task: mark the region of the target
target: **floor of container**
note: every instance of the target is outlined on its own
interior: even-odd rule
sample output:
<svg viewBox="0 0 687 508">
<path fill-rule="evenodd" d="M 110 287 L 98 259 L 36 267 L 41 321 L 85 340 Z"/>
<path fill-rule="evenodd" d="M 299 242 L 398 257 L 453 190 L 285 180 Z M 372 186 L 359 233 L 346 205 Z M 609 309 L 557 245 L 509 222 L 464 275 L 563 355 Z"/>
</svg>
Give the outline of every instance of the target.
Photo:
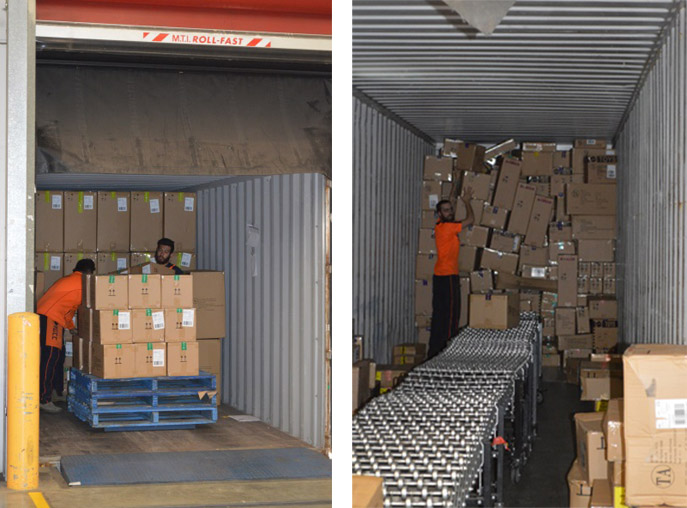
<svg viewBox="0 0 687 508">
<path fill-rule="evenodd" d="M 68 487 L 57 466 L 62 455 L 109 453 L 151 453 L 169 451 L 191 451 L 257 448 L 300 447 L 308 445 L 262 422 L 239 422 L 229 417 L 240 412 L 222 404 L 219 409 L 219 418 L 216 424 L 199 426 L 192 430 L 125 432 L 107 432 L 92 429 L 65 410 L 59 414 L 40 414 L 40 475 L 38 492 L 42 494 L 51 508 L 82 506 L 113 507 L 183 507 L 268 506 L 331 506 L 331 479 L 210 482 L 196 482 L 98 487 Z M 0 488 L 0 506 L 32 507 L 36 506 L 27 493 L 10 491 L 3 484 Z"/>
<path fill-rule="evenodd" d="M 530 457 L 522 472 L 522 477 L 517 484 L 512 483 L 507 470 L 504 485 L 504 503 L 506 507 L 569 507 L 569 495 L 567 481 L 567 474 L 576 456 L 573 413 L 594 411 L 593 402 L 580 401 L 580 389 L 578 385 L 566 383 L 562 370 L 556 368 L 546 367 L 543 374 L 542 388 L 544 392 L 544 401 L 537 408 L 538 434 Z"/>
</svg>

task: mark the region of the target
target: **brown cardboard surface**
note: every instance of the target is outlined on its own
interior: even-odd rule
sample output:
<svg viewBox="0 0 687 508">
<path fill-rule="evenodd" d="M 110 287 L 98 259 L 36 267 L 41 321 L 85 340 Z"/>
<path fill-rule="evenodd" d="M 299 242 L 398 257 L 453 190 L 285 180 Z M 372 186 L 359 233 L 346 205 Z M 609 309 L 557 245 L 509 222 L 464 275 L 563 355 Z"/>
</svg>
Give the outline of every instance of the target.
<svg viewBox="0 0 687 508">
<path fill-rule="evenodd" d="M 517 254 L 500 252 L 490 249 L 483 249 L 480 267 L 501 272 L 507 272 L 513 274 L 517 272 L 519 257 Z"/>
<path fill-rule="evenodd" d="M 63 257 L 63 274 L 64 276 L 68 275 L 72 273 L 76 265 L 80 260 L 85 259 L 90 259 L 97 264 L 97 253 L 93 252 L 81 252 L 77 253 L 65 253 Z"/>
<path fill-rule="evenodd" d="M 199 370 L 216 375 L 217 397 L 217 405 L 221 405 L 221 400 L 222 374 L 221 370 L 222 362 L 222 339 L 206 339 L 198 341 L 199 353 Z"/>
<path fill-rule="evenodd" d="M 467 326 L 468 321 L 469 317 L 469 295 L 471 290 L 470 281 L 469 277 L 460 276 L 460 293 L 461 303 L 459 323 L 459 327 Z"/>
<path fill-rule="evenodd" d="M 574 144 L 574 148 L 584 148 L 601 149 L 605 149 L 607 145 L 607 140 L 602 138 L 589 138 L 585 139 L 575 139 Z"/>
<path fill-rule="evenodd" d="M 193 307 L 193 275 L 161 275 L 161 304 L 162 308 L 172 309 L 183 308 L 189 308 Z"/>
<path fill-rule="evenodd" d="M 625 460 L 624 447 L 623 412 L 624 398 L 611 398 L 608 403 L 607 409 L 604 415 L 603 424 L 603 429 L 606 442 L 606 460 L 613 462 L 620 462 Z"/>
<path fill-rule="evenodd" d="M 78 336 L 83 338 L 87 340 L 93 338 L 93 309 L 88 308 L 82 305 L 77 309 L 77 330 Z"/>
<path fill-rule="evenodd" d="M 511 151 L 515 149 L 518 145 L 515 140 L 511 138 L 490 147 L 486 150 L 485 154 L 485 158 L 488 159 L 493 158 Z"/>
<path fill-rule="evenodd" d="M 459 253 L 459 272 L 469 272 L 476 269 L 479 251 L 483 249 L 473 246 L 465 245 L 467 246 L 461 246 Z M 429 277 L 433 276 L 433 270 L 435 261 L 433 258 Z"/>
<path fill-rule="evenodd" d="M 573 173 L 584 177 L 586 164 L 585 158 L 589 156 L 596 157 L 604 156 L 611 153 L 615 153 L 614 151 L 603 148 L 583 147 L 580 147 L 572 149 L 572 165 Z"/>
<path fill-rule="evenodd" d="M 553 197 L 551 196 L 550 195 L 550 185 L 548 182 L 542 181 L 544 182 L 530 182 L 531 185 L 535 186 L 536 190 L 536 194 L 539 196 L 548 197 Z"/>
<path fill-rule="evenodd" d="M 558 222 L 554 223 L 550 223 L 548 231 L 549 242 L 572 241 L 572 225 L 565 223 Z"/>
<path fill-rule="evenodd" d="M 221 338 L 226 336 L 225 324 L 226 320 L 225 281 L 224 272 L 218 271 L 193 271 L 193 305 L 196 309 L 197 323 L 197 339 Z"/>
<path fill-rule="evenodd" d="M 85 280 L 90 282 L 90 290 L 86 293 L 91 297 L 83 302 L 88 306 L 99 310 L 106 309 L 124 309 L 128 308 L 128 280 L 126 275 L 99 275 L 90 277 Z"/>
<path fill-rule="evenodd" d="M 196 225 L 196 193 L 164 192 L 164 207 L 163 230 L 164 237 L 172 239 L 175 243 L 175 251 L 195 253 Z"/>
<path fill-rule="evenodd" d="M 556 149 L 556 143 L 554 142 L 532 141 L 522 142 L 522 150 L 530 152 L 554 152 Z"/>
<path fill-rule="evenodd" d="M 432 312 L 432 279 L 415 279 L 415 315 L 426 315 L 431 316 Z"/>
<path fill-rule="evenodd" d="M 581 261 L 600 262 L 613 262 L 615 259 L 615 240 L 594 240 L 586 239 L 584 240 L 578 240 L 578 255 Z"/>
<path fill-rule="evenodd" d="M 556 335 L 560 336 L 571 335 L 575 335 L 576 329 L 575 323 L 576 315 L 576 308 L 557 307 L 555 311 L 555 320 L 556 318 L 555 331 Z M 559 349 L 567 349 L 559 345 Z"/>
<path fill-rule="evenodd" d="M 190 341 L 186 342 L 181 342 L 167 343 L 167 376 L 193 376 L 198 375 L 199 369 L 199 343 L 195 341 Z"/>
<path fill-rule="evenodd" d="M 443 148 L 442 146 L 441 152 L 444 157 L 451 157 L 451 155 L 454 159 L 457 155 L 458 147 L 464 142 L 458 139 L 444 138 Z"/>
<path fill-rule="evenodd" d="M 542 196 L 536 196 L 534 201 L 528 225 L 525 241 L 528 245 L 537 246 L 544 246 L 546 241 L 546 236 L 553 206 L 553 199 Z"/>
<path fill-rule="evenodd" d="M 577 350 L 586 349 L 591 350 L 593 345 L 593 338 L 592 334 L 583 334 L 579 335 L 559 335 L 557 338 L 557 348 L 562 351 L 567 350 Z M 557 313 L 562 309 L 557 309 Z"/>
<path fill-rule="evenodd" d="M 613 239 L 617 237 L 616 226 L 616 215 L 601 215 L 597 216 L 591 215 L 578 215 L 572 217 L 572 237 L 579 240 L 596 239 Z"/>
<path fill-rule="evenodd" d="M 572 175 L 560 174 L 555 174 L 550 177 L 550 188 L 549 195 L 552 197 L 565 197 L 565 185 L 572 182 Z"/>
<path fill-rule="evenodd" d="M 584 306 L 578 306 L 576 310 L 576 325 L 578 334 L 587 334 L 591 332 L 590 324 L 590 320 L 589 311 L 588 307 Z"/>
<path fill-rule="evenodd" d="M 486 150 L 483 146 L 472 143 L 462 143 L 457 146 L 455 166 L 458 171 L 464 171 L 464 170 L 480 172 L 484 172 L 484 155 Z"/>
<path fill-rule="evenodd" d="M 545 266 L 548 264 L 548 249 L 545 247 L 540 247 L 523 244 L 520 249 L 520 265 Z"/>
<path fill-rule="evenodd" d="M 151 274 L 137 274 L 135 275 L 128 275 L 128 299 L 130 308 L 148 308 L 157 309 L 161 308 L 161 275 Z"/>
<path fill-rule="evenodd" d="M 571 241 L 567 241 L 557 242 L 550 241 L 549 246 L 549 260 L 557 262 L 559 254 L 572 255 L 576 255 L 576 250 L 575 243 Z"/>
<path fill-rule="evenodd" d="M 523 234 L 527 233 L 530 218 L 536 195 L 536 188 L 532 185 L 519 183 L 517 189 L 514 201 L 513 209 L 510 215 L 507 230 L 516 234 Z"/>
<path fill-rule="evenodd" d="M 130 252 L 130 263 L 131 267 L 134 267 L 140 265 L 146 264 L 151 262 L 151 259 L 154 259 L 154 252 Z"/>
<path fill-rule="evenodd" d="M 35 196 L 35 252 L 64 252 L 64 193 L 61 191 L 38 191 Z"/>
<path fill-rule="evenodd" d="M 163 237 L 163 210 L 164 202 L 162 192 L 134 191 L 131 194 L 131 211 L 130 242 L 129 251 L 136 251 L 144 252 L 148 251 L 153 252 L 157 249 L 157 241 Z"/>
<path fill-rule="evenodd" d="M 607 479 L 608 473 L 605 457 L 605 441 L 603 437 L 602 427 L 603 413 L 599 412 L 591 413 L 576 413 L 574 417 L 576 429 L 577 455 L 582 470 L 582 474 L 585 480 L 588 484 L 592 484 L 595 479 Z"/>
<path fill-rule="evenodd" d="M 99 310 L 95 310 L 90 316 L 93 320 L 89 327 L 92 327 L 92 337 L 95 343 L 104 344 L 133 343 L 132 317 L 130 309 L 125 309 Z M 84 313 L 84 317 L 88 315 Z"/>
<path fill-rule="evenodd" d="M 376 365 L 376 381 L 380 381 L 380 388 L 391 388 L 397 385 L 403 376 L 410 370 L 411 366 L 405 365 Z"/>
<path fill-rule="evenodd" d="M 433 210 L 422 210 L 421 228 L 433 228 L 436 224 L 437 220 L 437 213 Z M 456 210 L 456 218 L 458 216 Z"/>
<path fill-rule="evenodd" d="M 590 277 L 578 277 L 578 282 L 577 286 L 578 298 L 582 295 L 587 295 L 590 291 Z M 579 271 L 578 274 L 579 276 Z M 578 305 L 579 307 L 579 302 Z"/>
<path fill-rule="evenodd" d="M 618 342 L 618 328 L 612 327 L 595 327 L 593 335 L 594 335 L 594 348 L 595 352 L 600 353 L 607 352 L 617 346 Z"/>
<path fill-rule="evenodd" d="M 488 243 L 490 230 L 486 227 L 482 226 L 470 225 L 470 226 L 463 228 L 459 236 L 461 247 L 464 245 L 468 245 L 478 247 L 486 247 Z"/>
<path fill-rule="evenodd" d="M 494 287 L 493 271 L 486 269 L 488 270 L 482 270 L 474 271 L 470 273 L 470 285 L 472 292 L 477 293 L 485 293 L 493 291 Z"/>
<path fill-rule="evenodd" d="M 352 475 L 352 505 L 356 508 L 377 508 L 383 506 L 383 481 L 381 477 L 370 476 Z"/>
<path fill-rule="evenodd" d="M 135 361 L 134 344 L 99 344 L 95 343 L 92 345 L 91 368 L 91 374 L 105 379 L 130 378 L 136 377 L 135 370 Z"/>
<path fill-rule="evenodd" d="M 453 169 L 454 161 L 452 158 L 444 157 L 436 157 L 429 155 L 425 157 L 423 173 L 423 179 L 426 180 L 447 181 L 451 181 L 453 177 Z"/>
<path fill-rule="evenodd" d="M 34 285 L 35 283 L 34 290 L 34 305 L 37 305 L 38 300 L 42 297 L 46 289 L 45 284 L 45 275 L 43 271 L 34 270 Z"/>
<path fill-rule="evenodd" d="M 183 342 L 194 341 L 197 339 L 196 330 L 196 325 L 197 321 L 195 309 L 191 308 L 179 308 L 175 309 L 165 308 L 165 342 Z"/>
<path fill-rule="evenodd" d="M 422 209 L 427 210 L 435 210 L 437 204 L 442 198 L 442 183 L 434 180 L 429 180 L 427 181 L 423 181 L 422 187 L 421 202 Z"/>
<path fill-rule="evenodd" d="M 591 277 L 589 280 L 589 295 L 598 295 L 602 294 L 603 290 L 603 279 L 599 278 Z"/>
<path fill-rule="evenodd" d="M 415 279 L 428 279 L 432 278 L 436 261 L 436 255 L 432 254 L 418 254 L 416 257 L 416 268 Z M 469 255 L 469 249 L 467 246 L 461 248 L 459 254 L 459 265 L 465 256 L 466 257 L 465 253 L 468 252 L 467 258 Z"/>
<path fill-rule="evenodd" d="M 507 221 L 509 211 L 504 208 L 493 207 L 487 204 L 484 204 L 480 224 L 487 227 L 499 229 L 504 229 Z"/>
<path fill-rule="evenodd" d="M 162 343 L 155 343 L 150 342 L 146 343 L 138 343 L 134 344 L 134 377 L 154 377 L 167 375 L 166 354 L 166 344 Z"/>
<path fill-rule="evenodd" d="M 479 224 L 481 220 L 482 209 L 484 204 L 484 201 L 480 199 L 473 199 L 469 201 L 472 208 L 474 217 L 474 224 Z M 455 220 L 459 222 L 464 221 L 467 216 L 467 209 L 462 199 L 457 199 L 455 206 Z M 436 224 L 436 220 L 435 220 L 430 227 L 434 227 Z"/>
<path fill-rule="evenodd" d="M 589 307 L 590 319 L 617 319 L 617 301 L 614 299 L 608 299 L 604 298 L 600 299 L 589 299 Z"/>
<path fill-rule="evenodd" d="M 552 354 L 542 354 L 542 367 L 560 367 L 561 363 L 560 355 L 557 353 Z"/>
<path fill-rule="evenodd" d="M 590 504 L 590 508 L 614 508 L 614 502 L 613 489 L 609 479 L 603 480 L 594 480 L 592 487 L 592 494 Z"/>
<path fill-rule="evenodd" d="M 580 367 L 580 384 L 582 389 L 581 400 L 607 400 L 614 398 L 622 397 L 623 393 L 622 368 L 619 362 L 601 362 L 583 361 Z"/>
<path fill-rule="evenodd" d="M 584 262 L 580 261 L 579 263 L 578 261 L 578 276 L 581 277 L 590 277 L 591 275 L 591 263 L 589 262 Z"/>
<path fill-rule="evenodd" d="M 97 252 L 96 273 L 99 275 L 109 274 L 126 270 L 130 267 L 130 256 L 128 252 Z"/>
<path fill-rule="evenodd" d="M 567 208 L 567 214 L 572 215 L 616 215 L 616 186 L 600 184 L 569 184 L 566 186 Z"/>
<path fill-rule="evenodd" d="M 521 167 L 521 163 L 518 159 L 512 158 L 504 158 L 499 173 L 493 203 L 495 207 L 512 210 L 519 180 Z"/>
<path fill-rule="evenodd" d="M 613 279 L 616 277 L 616 264 L 613 262 L 604 262 L 603 265 L 603 275 L 604 279 L 610 278 Z"/>
<path fill-rule="evenodd" d="M 590 270 L 590 276 L 593 277 L 602 278 L 603 276 L 603 264 L 602 262 L 592 261 L 594 262 L 589 262 Z"/>
<path fill-rule="evenodd" d="M 471 186 L 474 198 L 485 202 L 489 200 L 490 190 L 490 183 L 491 179 L 488 174 L 478 173 L 470 171 L 465 171 L 463 174 L 461 191 L 461 195 L 463 195 L 466 188 Z"/>
<path fill-rule="evenodd" d="M 577 256 L 565 255 L 558 255 L 558 305 L 561 307 L 575 307 L 577 304 L 577 276 L 578 260 Z"/>
<path fill-rule="evenodd" d="M 63 277 L 63 273 L 64 257 L 62 253 L 52 252 L 41 252 L 35 254 L 35 267 L 43 273 L 43 279 L 45 291 L 51 287 L 56 281 Z"/>
<path fill-rule="evenodd" d="M 522 176 L 538 176 L 551 175 L 553 172 L 553 152 L 549 151 L 522 151 L 522 165 L 521 172 Z"/>
<path fill-rule="evenodd" d="M 587 162 L 587 183 L 604 184 L 617 184 L 616 174 L 617 176 L 617 164 L 597 163 Z"/>
<path fill-rule="evenodd" d="M 570 508 L 589 508 L 590 500 L 591 500 L 592 488 L 585 479 L 585 476 L 580 465 L 579 458 L 576 458 L 567 476 L 569 491 L 569 504 Z"/>
<path fill-rule="evenodd" d="M 197 257 L 195 253 L 175 252 L 171 255 L 170 261 L 175 264 L 185 272 L 192 271 L 196 269 L 196 263 Z"/>
<path fill-rule="evenodd" d="M 616 280 L 614 279 L 603 279 L 603 283 L 602 294 L 611 296 L 615 296 L 616 294 Z"/>
<path fill-rule="evenodd" d="M 499 251 L 517 253 L 520 247 L 521 237 L 505 231 L 494 230 L 492 234 L 489 246 L 491 249 Z"/>
<path fill-rule="evenodd" d="M 170 275 L 174 275 L 174 270 L 163 265 L 158 264 L 154 261 L 138 265 L 132 265 L 130 269 L 120 272 L 123 274 L 147 274 Z"/>
<path fill-rule="evenodd" d="M 519 322 L 519 299 L 517 294 L 512 293 L 497 295 L 498 294 L 486 295 L 470 294 L 470 301 L 469 326 L 474 328 L 493 329 L 506 329 L 518 326 Z"/>
<path fill-rule="evenodd" d="M 548 291 L 556 291 L 556 282 L 554 281 L 538 279 L 529 279 L 521 277 L 505 272 L 499 272 L 496 276 L 495 285 L 497 289 L 526 289 Z"/>
<path fill-rule="evenodd" d="M 434 229 L 421 228 L 419 232 L 418 253 L 424 254 L 437 253 L 436 244 L 434 236 Z"/>
<path fill-rule="evenodd" d="M 615 461 L 608 463 L 609 467 L 609 478 L 611 482 L 614 487 L 625 487 L 625 472 L 624 474 L 625 466 L 624 461 Z M 623 500 L 624 498 L 624 489 L 623 491 Z"/>
<path fill-rule="evenodd" d="M 116 192 L 98 192 L 97 235 L 97 252 L 128 252 L 130 243 L 130 192 Z"/>
<path fill-rule="evenodd" d="M 532 266 L 524 264 L 521 264 L 520 268 L 522 277 L 528 279 L 549 279 L 550 275 L 550 270 L 548 266 Z"/>
<path fill-rule="evenodd" d="M 64 230 L 64 251 L 76 253 L 83 252 L 95 252 L 97 248 L 97 193 L 93 192 L 64 192 L 64 223 L 67 227 Z"/>
<path fill-rule="evenodd" d="M 164 310 L 155 308 L 139 309 L 131 309 L 132 333 L 132 342 L 137 343 L 164 342 L 165 338 L 165 314 Z"/>
<path fill-rule="evenodd" d="M 558 150 L 553 153 L 553 168 L 571 168 L 571 150 Z"/>
</svg>

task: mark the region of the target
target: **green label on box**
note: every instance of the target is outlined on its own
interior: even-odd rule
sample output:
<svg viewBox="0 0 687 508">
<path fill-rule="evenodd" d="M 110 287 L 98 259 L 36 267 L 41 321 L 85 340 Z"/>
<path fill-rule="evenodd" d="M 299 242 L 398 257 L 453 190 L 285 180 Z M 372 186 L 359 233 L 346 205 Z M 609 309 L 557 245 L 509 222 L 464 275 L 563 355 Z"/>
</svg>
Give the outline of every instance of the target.
<svg viewBox="0 0 687 508">
<path fill-rule="evenodd" d="M 142 283 L 147 283 L 148 281 L 148 276 L 149 275 L 145 274 L 143 275 L 142 276 Z"/>
<path fill-rule="evenodd" d="M 152 310 L 150 309 L 146 309 L 146 316 L 148 317 L 152 316 Z"/>
<path fill-rule="evenodd" d="M 177 313 L 183 313 L 183 309 L 181 308 L 177 308 Z"/>
<path fill-rule="evenodd" d="M 44 271 L 49 271 L 50 265 L 49 255 L 50 254 L 46 253 L 44 255 Z"/>
<path fill-rule="evenodd" d="M 178 193 L 178 200 L 179 202 L 183 202 L 184 193 L 180 193 L 182 192 Z"/>
<path fill-rule="evenodd" d="M 45 201 L 46 203 L 50 203 L 50 195 L 51 195 L 50 191 L 46 191 L 44 194 Z"/>
<path fill-rule="evenodd" d="M 187 349 L 187 343 L 182 341 L 181 346 L 182 351 L 186 351 Z"/>
<path fill-rule="evenodd" d="M 180 280 L 180 276 L 178 275 L 174 275 L 174 279 L 175 281 L 179 281 Z"/>
<path fill-rule="evenodd" d="M 149 192 L 147 191 L 145 192 L 144 193 L 144 202 L 148 203 L 149 201 Z"/>
<path fill-rule="evenodd" d="M 77 256 L 77 260 L 82 260 L 84 256 L 84 253 L 78 253 Z"/>
<path fill-rule="evenodd" d="M 149 342 L 148 344 L 147 342 L 147 350 L 152 350 L 153 348 L 153 344 Z"/>
<path fill-rule="evenodd" d="M 78 212 L 79 214 L 83 213 L 83 203 L 84 193 L 83 191 L 79 191 L 78 194 Z"/>
<path fill-rule="evenodd" d="M 116 349 L 122 349 L 122 345 L 120 344 L 116 344 Z"/>
<path fill-rule="evenodd" d="M 119 314 L 119 310 L 113 310 L 113 314 L 114 316 L 118 316 Z"/>
<path fill-rule="evenodd" d="M 109 278 L 109 283 L 112 284 L 115 282 L 115 277 L 114 275 L 110 275 Z"/>
</svg>

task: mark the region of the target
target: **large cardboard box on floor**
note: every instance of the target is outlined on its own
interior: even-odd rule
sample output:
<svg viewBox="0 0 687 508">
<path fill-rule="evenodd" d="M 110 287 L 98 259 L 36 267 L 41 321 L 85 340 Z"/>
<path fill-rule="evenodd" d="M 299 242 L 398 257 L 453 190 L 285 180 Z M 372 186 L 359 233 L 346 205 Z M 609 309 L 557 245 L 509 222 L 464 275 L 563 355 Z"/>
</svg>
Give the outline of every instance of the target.
<svg viewBox="0 0 687 508">
<path fill-rule="evenodd" d="M 199 346 L 197 341 L 184 342 L 179 342 L 167 343 L 167 376 L 197 376 L 199 373 Z"/>
<path fill-rule="evenodd" d="M 128 252 L 130 243 L 130 192 L 116 192 L 98 192 L 97 237 L 97 252 Z"/>
<path fill-rule="evenodd" d="M 146 343 L 134 343 L 134 369 L 135 377 L 155 377 L 167 375 L 166 356 L 166 344 L 162 343 L 157 343 L 150 342 Z"/>
<path fill-rule="evenodd" d="M 157 247 L 157 241 L 163 237 L 163 194 L 160 192 L 136 191 L 131 193 L 131 202 L 130 251 L 135 252 L 155 251 Z"/>
<path fill-rule="evenodd" d="M 44 292 L 48 290 L 56 281 L 63 277 L 63 265 L 64 257 L 62 253 L 52 252 L 42 252 L 35 255 L 35 267 L 43 273 Z"/>
<path fill-rule="evenodd" d="M 185 308 L 189 308 L 193 307 L 193 275 L 161 275 L 161 304 L 162 308 L 170 309 Z"/>
<path fill-rule="evenodd" d="M 581 467 L 579 458 L 576 458 L 567 476 L 569 491 L 569 506 L 572 508 L 589 508 L 589 504 L 591 499 L 592 489 L 590 484 L 586 481 L 585 476 Z"/>
<path fill-rule="evenodd" d="M 194 308 L 182 308 L 172 309 L 166 308 L 165 310 L 165 342 L 187 342 L 196 340 L 196 326 L 197 320 Z"/>
<path fill-rule="evenodd" d="M 83 278 L 85 289 L 83 292 L 83 303 L 85 306 L 99 310 L 116 309 L 124 309 L 128 308 L 128 279 L 126 275 L 97 275 L 95 276 L 86 276 Z"/>
<path fill-rule="evenodd" d="M 628 505 L 656 506 L 663 504 L 671 506 L 685 506 L 687 499 L 687 420 L 685 416 L 687 407 L 687 345 L 647 344 L 633 344 L 623 354 L 624 378 L 624 422 L 626 465 L 626 501 Z"/>
<path fill-rule="evenodd" d="M 526 234 L 527 232 L 530 218 L 536 195 L 536 188 L 532 185 L 519 183 L 516 191 L 513 208 L 508 222 L 507 231 L 517 234 Z"/>
<path fill-rule="evenodd" d="M 608 476 L 608 470 L 605 458 L 605 442 L 602 430 L 603 412 L 594 412 L 592 413 L 576 413 L 574 416 L 576 432 L 577 454 L 583 477 L 587 483 L 591 485 L 595 479 L 606 479 Z"/>
<path fill-rule="evenodd" d="M 452 158 L 442 157 L 437 158 L 431 155 L 427 155 L 424 162 L 423 177 L 424 180 L 451 181 L 453 177 L 453 170 L 454 162 Z"/>
<path fill-rule="evenodd" d="M 38 191 L 35 196 L 35 252 L 64 252 L 64 193 L 61 191 Z"/>
<path fill-rule="evenodd" d="M 603 424 L 603 429 L 606 442 L 606 459 L 611 462 L 621 462 L 625 460 L 624 429 L 623 430 L 624 398 L 612 398 L 608 403 L 607 409 L 604 415 Z"/>
<path fill-rule="evenodd" d="M 216 397 L 217 405 L 221 404 L 222 369 L 222 338 L 215 338 L 213 339 L 206 339 L 198 340 L 199 356 L 199 370 L 216 375 L 217 399 Z M 372 380 L 374 387 L 374 374 Z"/>
<path fill-rule="evenodd" d="M 600 184 L 569 184 L 566 186 L 567 208 L 566 210 L 568 215 L 616 215 L 616 186 Z"/>
<path fill-rule="evenodd" d="M 95 343 L 92 345 L 91 358 L 91 374 L 98 377 L 106 379 L 131 378 L 136 377 L 135 368 L 135 352 L 133 343 L 115 344 L 99 344 Z"/>
<path fill-rule="evenodd" d="M 193 285 L 193 305 L 196 309 L 197 323 L 197 339 L 206 339 L 221 338 L 226 336 L 226 324 L 225 277 L 223 271 L 194 271 L 192 275 Z"/>
<path fill-rule="evenodd" d="M 97 275 L 104 275 L 127 270 L 130 266 L 130 256 L 128 252 L 97 252 L 96 271 Z"/>
<path fill-rule="evenodd" d="M 165 342 L 165 310 L 157 308 L 148 308 L 140 309 L 131 309 L 132 333 L 132 339 L 134 343 Z"/>
<path fill-rule="evenodd" d="M 161 300 L 161 275 L 135 274 L 137 275 L 128 275 L 128 300 L 130 308 L 143 309 L 149 308 L 152 309 L 159 309 L 162 307 Z"/>
<path fill-rule="evenodd" d="M 616 222 L 616 215 L 577 215 L 572 217 L 572 235 L 574 239 L 581 240 L 595 240 L 614 239 L 617 237 Z"/>
<path fill-rule="evenodd" d="M 352 506 L 355 508 L 378 508 L 383 506 L 383 482 L 382 477 L 370 476 L 352 475 Z"/>
<path fill-rule="evenodd" d="M 493 203 L 493 207 L 504 208 L 508 210 L 512 210 L 519 180 L 521 168 L 521 162 L 514 158 L 504 158 L 499 173 Z"/>
<path fill-rule="evenodd" d="M 542 196 L 536 196 L 532 209 L 526 233 L 525 242 L 529 245 L 541 247 L 545 245 L 547 233 L 553 207 L 553 199 Z"/>
<path fill-rule="evenodd" d="M 590 508 L 614 508 L 614 502 L 613 489 L 609 479 L 604 479 L 602 480 L 595 480 L 592 485 L 592 494 L 590 502 Z"/>
<path fill-rule="evenodd" d="M 612 398 L 622 397 L 623 382 L 622 375 L 622 368 L 619 362 L 600 362 L 584 361 L 580 366 L 580 383 L 582 391 L 580 400 L 594 401 L 595 400 L 609 400 Z"/>
<path fill-rule="evenodd" d="M 175 242 L 175 251 L 195 253 L 196 229 L 196 193 L 173 192 L 175 193 L 164 192 L 164 206 L 163 233 L 164 237 L 169 238 Z"/>
<path fill-rule="evenodd" d="M 94 310 L 92 314 L 84 312 L 83 317 L 90 316 L 93 322 L 87 325 L 84 324 L 84 328 L 92 329 L 92 337 L 95 343 L 106 344 L 133 343 L 133 334 L 131 318 L 131 311 L 125 308 L 124 309 L 102 310 Z"/>
<path fill-rule="evenodd" d="M 469 326 L 473 328 L 490 329 L 505 329 L 517 327 L 519 323 L 519 296 L 515 293 L 508 293 L 506 294 L 497 294 L 485 295 L 471 294 L 469 306 Z"/>
<path fill-rule="evenodd" d="M 97 248 L 97 193 L 93 192 L 64 192 L 64 223 L 67 227 L 64 230 L 64 251 L 74 253 L 95 252 Z"/>
</svg>

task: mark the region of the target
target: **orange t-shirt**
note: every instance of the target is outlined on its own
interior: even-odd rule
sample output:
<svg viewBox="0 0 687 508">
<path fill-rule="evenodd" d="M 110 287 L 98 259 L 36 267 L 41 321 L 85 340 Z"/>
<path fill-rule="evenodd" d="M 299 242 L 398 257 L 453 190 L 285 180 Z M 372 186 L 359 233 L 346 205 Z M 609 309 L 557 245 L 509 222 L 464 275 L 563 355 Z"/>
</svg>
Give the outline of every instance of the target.
<svg viewBox="0 0 687 508">
<path fill-rule="evenodd" d="M 46 316 L 65 328 L 73 330 L 74 326 L 72 319 L 82 299 L 82 272 L 73 272 L 73 273 L 60 279 L 53 284 L 39 300 L 37 304 L 37 313 Z"/>
<path fill-rule="evenodd" d="M 459 275 L 459 266 L 458 259 L 460 247 L 460 242 L 458 235 L 462 229 L 462 223 L 456 222 L 438 222 L 434 229 L 435 240 L 437 249 L 437 259 L 434 270 L 434 274 L 439 276 L 454 275 Z"/>
</svg>

